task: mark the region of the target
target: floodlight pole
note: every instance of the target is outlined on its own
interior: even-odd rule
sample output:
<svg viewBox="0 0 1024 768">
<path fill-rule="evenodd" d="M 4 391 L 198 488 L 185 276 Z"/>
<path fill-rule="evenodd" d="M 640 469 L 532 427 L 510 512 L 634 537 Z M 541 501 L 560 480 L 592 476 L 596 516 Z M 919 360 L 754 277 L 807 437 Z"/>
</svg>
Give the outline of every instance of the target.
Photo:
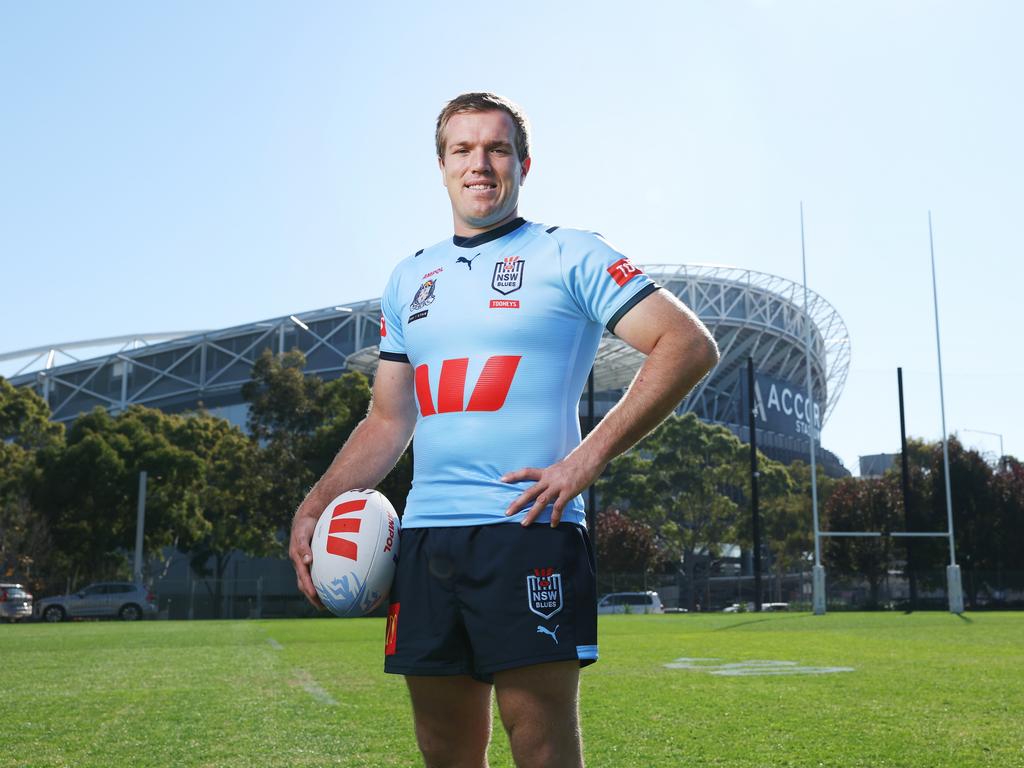
<svg viewBox="0 0 1024 768">
<path fill-rule="evenodd" d="M 935 265 L 931 210 L 928 215 L 931 266 L 933 289 L 933 297 L 940 390 L 940 402 L 942 425 L 942 438 L 948 533 L 950 552 L 950 564 L 947 568 L 947 589 L 950 613 L 962 614 L 964 610 L 960 567 L 956 565 L 949 462 L 944 400 L 943 376 L 937 295 L 937 283 Z"/>
<path fill-rule="evenodd" d="M 820 535 L 817 492 L 815 443 L 816 431 L 811 364 L 812 347 L 811 342 L 811 319 L 809 314 L 803 205 L 801 200 L 800 210 L 801 246 L 803 278 L 805 338 L 805 355 L 808 398 L 807 415 L 810 450 L 810 468 L 811 478 L 815 557 L 812 582 L 812 606 L 814 615 L 825 615 L 826 609 L 825 571 L 821 563 Z"/>
<path fill-rule="evenodd" d="M 912 528 L 911 521 L 911 497 L 909 479 L 909 465 L 906 436 L 902 367 L 897 368 L 901 440 L 901 483 L 905 517 L 905 531 L 910 532 Z M 914 569 L 915 563 L 913 556 L 912 537 L 908 537 L 906 546 L 907 550 L 907 569 L 909 573 L 910 606 L 911 610 L 916 610 L 917 596 L 916 573 Z"/>
<path fill-rule="evenodd" d="M 147 478 L 147 472 L 143 469 L 139 474 L 137 516 L 137 524 L 135 542 L 133 576 L 135 584 L 142 584 L 143 537 L 144 533 Z"/>
<path fill-rule="evenodd" d="M 759 509 L 759 487 L 758 480 L 759 476 L 756 439 L 756 407 L 753 358 L 748 356 L 747 367 L 748 401 L 749 407 L 748 416 L 750 435 L 751 489 L 752 529 L 754 553 L 755 611 L 760 612 L 762 608 L 762 582 L 761 539 Z"/>
<path fill-rule="evenodd" d="M 595 482 L 588 487 L 588 492 L 586 516 L 589 535 L 594 547 L 596 547 L 597 534 L 596 527 L 596 495 Z M 594 371 L 593 366 L 588 376 L 587 391 L 587 436 L 593 431 L 595 424 L 594 379 Z"/>
</svg>

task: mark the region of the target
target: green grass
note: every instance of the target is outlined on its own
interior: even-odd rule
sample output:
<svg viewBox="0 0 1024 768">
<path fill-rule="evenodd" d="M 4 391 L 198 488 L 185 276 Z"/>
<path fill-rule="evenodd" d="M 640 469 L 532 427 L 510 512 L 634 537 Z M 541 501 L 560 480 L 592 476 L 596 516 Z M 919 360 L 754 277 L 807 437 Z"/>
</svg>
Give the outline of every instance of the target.
<svg viewBox="0 0 1024 768">
<path fill-rule="evenodd" d="M 588 766 L 869 767 L 1024 767 L 1024 614 L 978 613 L 961 618 L 941 613 L 877 614 L 670 615 L 601 617 L 601 661 L 582 672 L 582 709 Z M 0 627 L 0 718 L 4 732 L 0 766 L 182 766 L 412 766 L 420 764 L 403 679 L 382 674 L 383 621 L 283 620 L 276 621 L 29 624 Z M 719 664 L 756 660 L 793 661 L 802 666 L 853 666 L 854 671 L 823 675 L 719 676 L 706 669 L 668 669 L 663 665 L 681 657 L 719 659 Z M 490 753 L 492 766 L 511 766 L 507 742 L 499 726 Z"/>
</svg>

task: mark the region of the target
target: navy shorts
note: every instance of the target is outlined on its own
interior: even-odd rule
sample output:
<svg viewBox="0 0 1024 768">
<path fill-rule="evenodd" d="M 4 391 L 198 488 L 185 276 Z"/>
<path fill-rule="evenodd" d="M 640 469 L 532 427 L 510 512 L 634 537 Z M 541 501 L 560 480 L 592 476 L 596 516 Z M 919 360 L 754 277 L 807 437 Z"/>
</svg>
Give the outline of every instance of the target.
<svg viewBox="0 0 1024 768">
<path fill-rule="evenodd" d="M 385 642 L 385 672 L 407 675 L 469 675 L 484 682 L 492 682 L 493 672 L 546 662 L 578 660 L 582 667 L 598 659 L 595 562 L 587 532 L 579 525 L 564 523 L 555 528 L 539 523 L 526 528 L 515 522 L 476 526 L 402 529 L 400 541 L 399 560 L 391 592 Z"/>
</svg>

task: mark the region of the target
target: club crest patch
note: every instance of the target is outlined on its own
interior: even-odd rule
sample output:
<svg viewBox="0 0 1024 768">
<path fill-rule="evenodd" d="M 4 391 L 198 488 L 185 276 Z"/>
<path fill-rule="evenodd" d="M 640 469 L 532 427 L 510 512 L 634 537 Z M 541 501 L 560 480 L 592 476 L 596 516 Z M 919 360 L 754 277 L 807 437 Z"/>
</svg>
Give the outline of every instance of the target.
<svg viewBox="0 0 1024 768">
<path fill-rule="evenodd" d="M 560 573 L 555 573 L 553 568 L 536 568 L 532 575 L 527 575 L 527 584 L 528 606 L 533 613 L 545 619 L 549 619 L 562 610 L 563 605 L 562 590 L 562 579 Z"/>
<path fill-rule="evenodd" d="M 507 295 L 522 288 L 524 262 L 517 256 L 510 256 L 495 264 L 492 280 L 492 288 L 503 295 Z"/>
<path fill-rule="evenodd" d="M 419 310 L 433 303 L 435 298 L 436 279 L 427 279 L 421 285 L 417 291 L 410 306 L 410 310 L 415 311 Z"/>
</svg>

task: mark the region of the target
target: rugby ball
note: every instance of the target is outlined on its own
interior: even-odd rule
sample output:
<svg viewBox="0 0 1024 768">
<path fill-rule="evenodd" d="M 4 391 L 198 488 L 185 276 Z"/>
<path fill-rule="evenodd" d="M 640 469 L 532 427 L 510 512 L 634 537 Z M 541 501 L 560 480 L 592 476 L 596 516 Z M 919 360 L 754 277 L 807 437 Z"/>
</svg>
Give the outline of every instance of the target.
<svg viewBox="0 0 1024 768">
<path fill-rule="evenodd" d="M 400 520 L 392 505 L 384 495 L 372 489 L 352 489 L 335 498 L 322 513 L 315 528 L 311 544 L 312 556 L 311 577 L 318 594 L 325 607 L 339 617 L 358 617 L 370 613 L 387 598 L 393 579 L 398 556 Z"/>
</svg>

